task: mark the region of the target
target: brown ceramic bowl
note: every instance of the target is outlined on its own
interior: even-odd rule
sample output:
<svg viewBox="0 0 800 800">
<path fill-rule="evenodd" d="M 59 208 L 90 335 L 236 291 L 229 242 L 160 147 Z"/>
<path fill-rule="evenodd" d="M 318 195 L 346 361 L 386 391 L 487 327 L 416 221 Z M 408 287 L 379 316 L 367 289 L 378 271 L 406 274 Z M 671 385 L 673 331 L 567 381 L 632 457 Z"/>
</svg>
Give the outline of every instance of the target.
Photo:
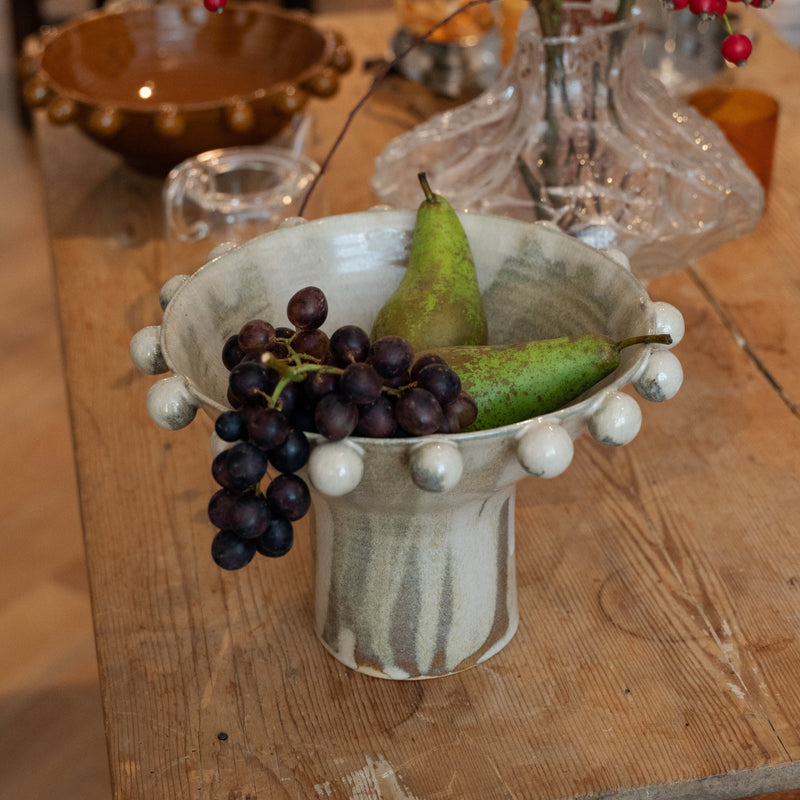
<svg viewBox="0 0 800 800">
<path fill-rule="evenodd" d="M 305 104 L 309 96 L 330 97 L 337 91 L 339 75 L 348 69 L 352 61 L 340 35 L 316 28 L 308 14 L 285 11 L 260 2 L 233 1 L 220 13 L 210 13 L 199 3 L 160 4 L 113 11 L 95 10 L 40 35 L 21 62 L 26 102 L 32 107 L 45 106 L 50 120 L 56 124 L 76 123 L 89 137 L 122 155 L 135 169 L 162 174 L 187 157 L 215 148 L 262 143 L 280 131 Z"/>
</svg>

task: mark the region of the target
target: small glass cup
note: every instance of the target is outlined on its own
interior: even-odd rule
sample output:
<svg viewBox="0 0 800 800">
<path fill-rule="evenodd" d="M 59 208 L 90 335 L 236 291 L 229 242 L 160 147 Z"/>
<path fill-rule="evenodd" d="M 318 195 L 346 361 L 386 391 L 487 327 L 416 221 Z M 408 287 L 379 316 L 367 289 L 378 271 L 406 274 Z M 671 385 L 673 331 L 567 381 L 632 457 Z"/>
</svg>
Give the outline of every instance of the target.
<svg viewBox="0 0 800 800">
<path fill-rule="evenodd" d="M 310 159 L 287 148 L 269 146 L 226 147 L 205 152 L 186 160 L 171 170 L 164 184 L 163 193 L 166 236 L 174 258 L 179 252 L 182 258 L 205 257 L 214 248 L 223 244 L 239 244 L 275 229 L 286 219 L 298 215 L 305 199 L 320 171 L 320 166 Z M 323 187 L 315 186 L 302 215 L 308 218 L 323 216 L 327 211 Z"/>
<path fill-rule="evenodd" d="M 766 196 L 770 185 L 779 107 L 778 102 L 771 96 L 759 91 L 740 88 L 707 88 L 695 92 L 689 96 L 689 102 L 700 114 L 716 123 L 729 142 L 762 185 Z"/>
</svg>

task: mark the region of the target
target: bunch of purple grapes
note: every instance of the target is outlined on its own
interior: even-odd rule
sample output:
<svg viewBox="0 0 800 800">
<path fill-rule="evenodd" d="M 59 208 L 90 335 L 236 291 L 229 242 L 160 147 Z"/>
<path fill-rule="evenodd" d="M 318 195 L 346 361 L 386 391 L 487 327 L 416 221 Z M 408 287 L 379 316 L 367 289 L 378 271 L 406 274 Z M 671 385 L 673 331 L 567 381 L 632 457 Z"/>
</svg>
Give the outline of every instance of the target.
<svg viewBox="0 0 800 800">
<path fill-rule="evenodd" d="M 460 378 L 438 354 L 426 353 L 417 357 L 408 341 L 395 335 L 373 340 L 357 325 L 343 325 L 329 336 L 321 329 L 328 315 L 327 298 L 318 287 L 308 286 L 295 293 L 286 306 L 290 327 L 275 327 L 265 320 L 251 319 L 225 341 L 221 358 L 229 372 L 227 398 L 232 409 L 221 413 L 214 424 L 217 435 L 231 446 L 215 456 L 211 472 L 221 488 L 211 497 L 207 515 L 218 530 L 212 542 L 212 557 L 218 566 L 231 571 L 245 566 L 258 554 L 279 558 L 291 549 L 294 537 L 293 524 L 308 512 L 311 500 L 308 486 L 299 473 L 310 456 L 309 431 L 337 441 L 351 435 L 386 438 L 462 432 L 474 422 L 478 411 L 473 399 L 462 390 Z"/>
</svg>

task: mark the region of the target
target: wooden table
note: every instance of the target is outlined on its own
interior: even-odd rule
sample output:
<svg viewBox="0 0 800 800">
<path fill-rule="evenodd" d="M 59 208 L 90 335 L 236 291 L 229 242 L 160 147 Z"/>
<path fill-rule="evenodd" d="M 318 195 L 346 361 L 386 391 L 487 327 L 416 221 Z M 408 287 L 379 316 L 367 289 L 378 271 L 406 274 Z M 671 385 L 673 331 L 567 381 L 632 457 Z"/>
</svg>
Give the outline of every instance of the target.
<svg viewBox="0 0 800 800">
<path fill-rule="evenodd" d="M 289 557 L 227 574 L 211 564 L 205 506 L 213 488 L 207 452 L 210 424 L 204 417 L 177 434 L 158 429 L 147 417 L 144 398 L 151 381 L 136 372 L 128 356 L 128 340 L 140 327 L 161 322 L 157 297 L 160 286 L 182 268 L 166 258 L 161 234 L 160 181 L 135 174 L 73 130 L 38 124 L 58 291 L 114 798 L 130 800 L 350 798 L 376 800 L 736 797 L 800 787 L 800 258 L 800 128 L 799 55 L 763 28 L 756 55 L 736 80 L 766 87 L 782 100 L 774 179 L 768 210 L 756 231 L 689 268 L 650 284 L 650 294 L 677 306 L 685 315 L 687 334 L 677 351 L 686 372 L 684 388 L 666 405 L 643 404 L 643 430 L 632 444 L 615 450 L 581 437 L 568 473 L 550 482 L 529 478 L 518 487 L 516 538 L 521 626 L 513 642 L 488 663 L 457 676 L 426 682 L 386 682 L 349 671 L 324 652 L 312 630 L 308 536 L 302 530 Z M 415 119 L 384 90 L 359 115 L 330 168 L 328 187 L 334 213 L 366 208 L 374 202 L 367 185 L 373 155 Z M 392 14 L 361 12 L 323 19 L 345 33 L 358 58 L 374 54 L 391 33 Z M 320 105 L 316 155 L 324 152 L 369 79 L 357 68 L 345 81 L 338 100 Z"/>
</svg>

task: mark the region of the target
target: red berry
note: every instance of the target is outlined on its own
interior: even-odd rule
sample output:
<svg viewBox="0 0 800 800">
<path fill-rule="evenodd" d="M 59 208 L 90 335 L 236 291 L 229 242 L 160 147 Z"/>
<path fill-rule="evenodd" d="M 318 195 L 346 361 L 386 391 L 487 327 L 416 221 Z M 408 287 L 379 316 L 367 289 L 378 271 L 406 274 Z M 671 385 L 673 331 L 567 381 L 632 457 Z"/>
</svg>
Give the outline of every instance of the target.
<svg viewBox="0 0 800 800">
<path fill-rule="evenodd" d="M 704 19 L 709 19 L 717 15 L 718 11 L 717 12 L 718 7 L 717 0 L 689 0 L 688 4 L 691 13 Z"/>
<path fill-rule="evenodd" d="M 670 11 L 676 11 L 680 10 L 684 8 L 689 4 L 689 0 L 662 0 L 662 4 L 665 10 Z"/>
<path fill-rule="evenodd" d="M 227 0 L 204 0 L 204 5 L 206 9 L 210 12 L 220 12 L 224 8 L 227 3 Z"/>
<path fill-rule="evenodd" d="M 745 34 L 733 34 L 726 37 L 723 41 L 721 47 L 721 52 L 725 60 L 739 66 L 744 65 L 751 54 L 753 48 L 751 40 Z"/>
<path fill-rule="evenodd" d="M 721 17 L 726 14 L 727 10 L 727 0 L 716 0 L 716 16 Z"/>
</svg>

